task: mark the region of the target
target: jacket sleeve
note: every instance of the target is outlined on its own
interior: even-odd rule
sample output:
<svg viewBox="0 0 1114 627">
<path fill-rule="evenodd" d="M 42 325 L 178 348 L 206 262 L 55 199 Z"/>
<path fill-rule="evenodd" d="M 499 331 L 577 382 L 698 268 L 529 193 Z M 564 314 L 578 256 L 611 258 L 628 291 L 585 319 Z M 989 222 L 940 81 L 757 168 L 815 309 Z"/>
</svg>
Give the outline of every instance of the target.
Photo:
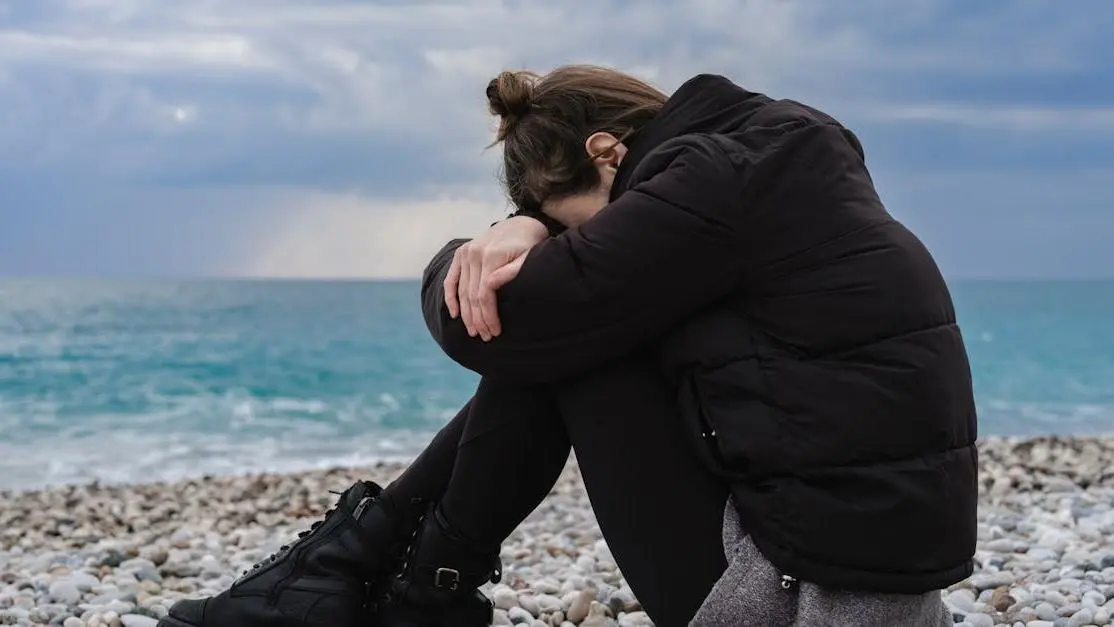
<svg viewBox="0 0 1114 627">
<path fill-rule="evenodd" d="M 634 175 L 639 182 L 582 225 L 543 242 L 530 251 L 519 275 L 497 293 L 502 334 L 488 343 L 469 336 L 461 321 L 449 318 L 440 289 L 455 249 L 467 240 L 454 240 L 441 252 L 424 275 L 423 296 L 427 325 L 444 351 L 455 361 L 485 376 L 527 382 L 549 382 L 580 374 L 639 348 L 689 316 L 722 298 L 738 285 L 742 270 L 742 188 L 746 178 L 717 139 L 704 136 L 688 136 L 672 140 L 646 157 Z"/>
<path fill-rule="evenodd" d="M 450 317 L 445 303 L 443 285 L 457 249 L 470 240 L 466 239 L 453 239 L 436 254 L 423 273 L 421 289 L 422 310 L 426 325 L 434 340 L 444 349 L 446 338 L 454 337 L 456 333 L 463 332 L 468 337 L 460 318 L 454 320 Z M 454 325 L 460 329 L 453 329 Z"/>
</svg>

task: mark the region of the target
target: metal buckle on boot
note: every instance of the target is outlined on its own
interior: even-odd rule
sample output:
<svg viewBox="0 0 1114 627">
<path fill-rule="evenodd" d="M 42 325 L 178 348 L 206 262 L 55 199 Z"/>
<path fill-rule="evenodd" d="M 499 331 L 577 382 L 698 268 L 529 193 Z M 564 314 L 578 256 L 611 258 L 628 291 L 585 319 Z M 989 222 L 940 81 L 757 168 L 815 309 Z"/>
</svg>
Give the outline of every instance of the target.
<svg viewBox="0 0 1114 627">
<path fill-rule="evenodd" d="M 460 579 L 460 574 L 457 570 L 449 568 L 438 568 L 434 578 L 434 585 L 438 587 L 447 589 L 453 592 L 457 590 Z"/>
</svg>

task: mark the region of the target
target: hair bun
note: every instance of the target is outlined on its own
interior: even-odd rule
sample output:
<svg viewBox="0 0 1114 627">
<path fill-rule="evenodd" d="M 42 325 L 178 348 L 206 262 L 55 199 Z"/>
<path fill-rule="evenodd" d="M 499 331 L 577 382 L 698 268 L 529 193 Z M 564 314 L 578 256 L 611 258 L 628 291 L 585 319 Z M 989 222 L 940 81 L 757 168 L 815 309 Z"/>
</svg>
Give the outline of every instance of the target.
<svg viewBox="0 0 1114 627">
<path fill-rule="evenodd" d="M 526 71 L 504 71 L 489 82 L 486 91 L 489 109 L 492 114 L 501 118 L 497 141 L 503 140 L 509 132 L 520 119 L 530 113 L 533 103 L 534 84 L 537 78 L 536 74 Z"/>
</svg>

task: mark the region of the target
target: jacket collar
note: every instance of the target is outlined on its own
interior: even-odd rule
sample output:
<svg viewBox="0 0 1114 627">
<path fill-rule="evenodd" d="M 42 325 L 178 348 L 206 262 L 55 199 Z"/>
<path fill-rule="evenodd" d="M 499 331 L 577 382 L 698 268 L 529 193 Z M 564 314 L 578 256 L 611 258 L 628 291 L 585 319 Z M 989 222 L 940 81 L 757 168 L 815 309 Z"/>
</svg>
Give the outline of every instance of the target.
<svg viewBox="0 0 1114 627">
<path fill-rule="evenodd" d="M 641 161 L 650 153 L 664 142 L 687 133 L 700 132 L 724 132 L 745 125 L 745 120 L 758 108 L 770 102 L 769 98 L 762 94 L 745 90 L 723 76 L 708 74 L 700 74 L 688 80 L 668 99 L 660 113 L 640 131 L 628 147 L 628 152 L 619 167 L 610 195 L 611 202 L 630 187 L 632 175 Z"/>
</svg>

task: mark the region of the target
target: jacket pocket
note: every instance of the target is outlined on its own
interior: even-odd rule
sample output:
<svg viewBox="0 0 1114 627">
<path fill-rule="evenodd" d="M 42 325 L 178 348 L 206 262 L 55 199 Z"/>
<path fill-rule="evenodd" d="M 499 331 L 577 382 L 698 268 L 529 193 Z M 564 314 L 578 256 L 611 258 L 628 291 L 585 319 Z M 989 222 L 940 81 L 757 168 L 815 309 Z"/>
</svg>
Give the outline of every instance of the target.
<svg viewBox="0 0 1114 627">
<path fill-rule="evenodd" d="M 681 409 L 689 415 L 687 419 L 709 457 L 715 460 L 727 475 L 735 477 L 755 477 L 783 471 L 785 454 L 778 439 L 778 411 L 760 397 L 761 377 L 759 362 L 755 359 L 742 359 L 712 369 L 692 370 L 687 375 L 691 407 Z"/>
<path fill-rule="evenodd" d="M 701 399 L 695 376 L 690 372 L 682 379 L 678 397 L 680 412 L 691 447 L 705 467 L 719 476 L 731 477 L 731 473 L 725 464 L 716 441 L 718 437 L 714 424 L 709 418 Z"/>
</svg>

